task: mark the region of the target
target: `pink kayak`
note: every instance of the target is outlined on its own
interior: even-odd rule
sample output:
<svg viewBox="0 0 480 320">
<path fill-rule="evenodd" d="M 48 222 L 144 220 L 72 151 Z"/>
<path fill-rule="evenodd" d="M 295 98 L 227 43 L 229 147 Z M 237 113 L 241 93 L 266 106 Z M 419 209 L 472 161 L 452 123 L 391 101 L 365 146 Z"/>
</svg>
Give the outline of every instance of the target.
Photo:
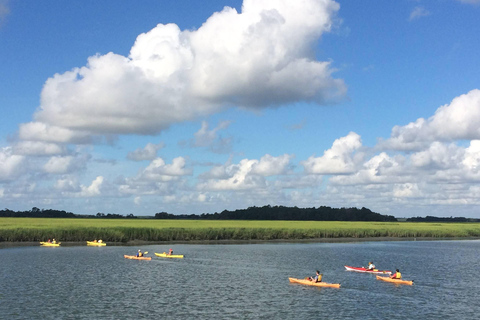
<svg viewBox="0 0 480 320">
<path fill-rule="evenodd" d="M 345 267 L 347 271 L 351 271 L 367 273 L 378 274 L 390 274 L 393 272 L 386 270 L 380 270 L 376 269 L 370 270 L 363 267 L 359 267 L 343 266 Z"/>
</svg>

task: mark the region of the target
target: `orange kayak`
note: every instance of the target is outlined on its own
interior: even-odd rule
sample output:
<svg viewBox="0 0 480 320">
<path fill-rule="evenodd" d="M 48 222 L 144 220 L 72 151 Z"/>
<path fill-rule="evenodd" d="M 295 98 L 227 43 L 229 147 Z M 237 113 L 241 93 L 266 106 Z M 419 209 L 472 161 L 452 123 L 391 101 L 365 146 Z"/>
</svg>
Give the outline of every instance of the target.
<svg viewBox="0 0 480 320">
<path fill-rule="evenodd" d="M 413 280 L 407 280 L 397 279 L 393 279 L 389 277 L 385 277 L 379 276 L 377 274 L 376 279 L 388 282 L 399 284 L 409 285 L 413 285 Z"/>
<path fill-rule="evenodd" d="M 124 255 L 124 258 L 129 259 L 144 260 L 149 260 L 153 259 L 151 257 L 147 257 L 143 256 L 144 257 L 138 257 L 134 255 Z"/>
<path fill-rule="evenodd" d="M 306 285 L 321 287 L 327 287 L 340 288 L 340 284 L 336 283 L 315 282 L 306 279 L 302 279 L 294 278 L 289 277 L 289 281 L 292 283 L 297 283 L 301 284 Z"/>
</svg>

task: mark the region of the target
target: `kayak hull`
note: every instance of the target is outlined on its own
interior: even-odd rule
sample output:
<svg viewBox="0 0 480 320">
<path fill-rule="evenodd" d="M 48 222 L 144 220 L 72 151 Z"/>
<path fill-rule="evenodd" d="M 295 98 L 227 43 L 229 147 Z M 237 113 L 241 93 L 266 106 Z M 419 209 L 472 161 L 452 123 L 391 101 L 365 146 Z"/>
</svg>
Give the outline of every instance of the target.
<svg viewBox="0 0 480 320">
<path fill-rule="evenodd" d="M 124 255 L 124 258 L 128 259 L 141 260 L 151 260 L 151 257 L 138 257 L 134 255 Z"/>
<path fill-rule="evenodd" d="M 365 268 L 361 267 L 343 266 L 345 267 L 347 271 L 351 271 L 364 273 L 379 274 L 390 274 L 393 272 L 386 270 L 377 270 L 379 269 L 369 270 Z"/>
<path fill-rule="evenodd" d="M 315 282 L 306 279 L 302 279 L 294 278 L 289 277 L 289 281 L 292 283 L 296 283 L 306 285 L 320 287 L 325 287 L 340 288 L 340 284 L 335 283 Z"/>
<path fill-rule="evenodd" d="M 97 242 L 89 241 L 85 241 L 87 242 L 87 246 L 106 246 L 106 243 L 102 242 Z"/>
<path fill-rule="evenodd" d="M 169 255 L 165 253 L 155 253 L 155 255 L 159 257 L 170 258 L 184 258 L 184 255 Z"/>
<path fill-rule="evenodd" d="M 413 285 L 413 280 L 407 280 L 397 279 L 393 279 L 389 277 L 385 277 L 379 276 L 377 274 L 376 278 L 377 280 L 381 280 L 387 282 L 398 284 L 409 285 Z"/>
<path fill-rule="evenodd" d="M 61 243 L 57 243 L 45 242 L 40 242 L 41 247 L 42 246 L 53 247 L 59 247 Z"/>
</svg>

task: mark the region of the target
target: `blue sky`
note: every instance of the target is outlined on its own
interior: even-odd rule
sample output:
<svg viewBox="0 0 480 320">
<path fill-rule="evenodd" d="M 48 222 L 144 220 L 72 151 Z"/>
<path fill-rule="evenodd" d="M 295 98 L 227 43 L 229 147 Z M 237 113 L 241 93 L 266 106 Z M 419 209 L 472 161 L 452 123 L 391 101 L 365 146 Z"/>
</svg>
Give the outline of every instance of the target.
<svg viewBox="0 0 480 320">
<path fill-rule="evenodd" d="M 403 217 L 430 215 L 480 217 L 480 21 L 480 1 L 466 0 L 368 2 L 316 0 L 288 1 L 147 1 L 34 1 L 0 0 L 0 202 L 0 207 L 15 210 L 50 208 L 85 214 L 108 213 L 150 215 L 164 211 L 171 213 L 209 213 L 267 205 L 310 207 L 365 207 L 380 213 Z"/>
</svg>

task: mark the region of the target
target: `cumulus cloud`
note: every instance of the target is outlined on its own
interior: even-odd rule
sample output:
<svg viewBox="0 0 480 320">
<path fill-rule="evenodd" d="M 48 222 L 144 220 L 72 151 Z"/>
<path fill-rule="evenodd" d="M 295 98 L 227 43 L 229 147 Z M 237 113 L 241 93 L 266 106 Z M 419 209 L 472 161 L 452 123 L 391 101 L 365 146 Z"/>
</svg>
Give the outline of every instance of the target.
<svg viewBox="0 0 480 320">
<path fill-rule="evenodd" d="M 13 147 L 13 151 L 15 154 L 29 156 L 40 156 L 45 155 L 47 156 L 63 154 L 67 151 L 64 146 L 54 143 L 45 142 L 39 141 L 18 141 Z"/>
<path fill-rule="evenodd" d="M 450 104 L 442 106 L 438 109 L 433 116 L 426 120 L 421 118 L 405 126 L 395 126 L 392 130 L 391 136 L 388 140 L 379 142 L 379 148 L 389 148 L 395 150 L 419 150 L 427 147 L 434 141 L 474 140 L 480 139 L 480 100 L 480 89 L 474 89 L 467 93 L 453 99 Z"/>
<path fill-rule="evenodd" d="M 206 181 L 198 185 L 198 189 L 203 190 L 237 190 L 254 189 L 267 186 L 265 177 L 279 175 L 287 174 L 290 166 L 290 161 L 293 156 L 287 154 L 278 157 L 274 157 L 267 154 L 259 160 L 253 159 L 243 159 L 237 164 L 227 164 L 223 166 L 216 166 L 208 173 L 202 176 Z"/>
<path fill-rule="evenodd" d="M 304 168 L 307 173 L 318 174 L 346 174 L 354 172 L 355 168 L 355 158 L 353 152 L 359 149 L 362 145 L 360 136 L 354 132 L 350 132 L 347 136 L 337 139 L 334 141 L 331 149 L 325 151 L 323 157 L 310 157 L 305 161 L 299 162 Z"/>
<path fill-rule="evenodd" d="M 70 155 L 66 156 L 54 156 L 50 157 L 48 161 L 44 164 L 43 168 L 45 172 L 53 174 L 62 174 L 71 173 L 79 170 L 84 168 L 89 157 L 88 155 L 80 155 L 75 156 Z"/>
<path fill-rule="evenodd" d="M 127 158 L 134 161 L 153 160 L 157 157 L 157 152 L 165 146 L 164 143 L 155 144 L 151 143 L 149 143 L 143 148 L 139 148 L 134 151 L 127 154 Z"/>
<path fill-rule="evenodd" d="M 141 178 L 144 179 L 156 181 L 168 181 L 183 176 L 192 174 L 192 169 L 187 167 L 185 158 L 181 157 L 178 157 L 172 160 L 172 164 L 166 164 L 162 158 L 158 158 L 152 161 L 141 173 Z"/>
<path fill-rule="evenodd" d="M 104 183 L 104 179 L 102 176 L 98 176 L 91 184 L 90 186 L 81 186 L 81 190 L 79 194 L 79 196 L 84 197 L 91 197 L 100 196 L 102 192 L 101 192 L 103 181 Z"/>
<path fill-rule="evenodd" d="M 25 162 L 25 157 L 20 155 L 13 154 L 11 147 L 0 148 L 0 181 L 7 181 L 13 179 L 17 176 L 22 172 L 22 168 Z"/>
<path fill-rule="evenodd" d="M 421 6 L 416 6 L 410 14 L 409 19 L 410 21 L 424 17 L 430 15 L 431 13 L 423 7 Z"/>
<path fill-rule="evenodd" d="M 86 141 L 93 135 L 124 134 L 155 134 L 176 123 L 211 114 L 226 106 L 239 106 L 253 109 L 282 105 L 297 101 L 330 102 L 344 96 L 346 90 L 343 81 L 332 77 L 333 70 L 328 61 L 318 61 L 314 59 L 313 46 L 323 33 L 331 31 L 333 17 L 340 7 L 332 0 L 319 1 L 311 0 L 291 1 L 245 0 L 240 14 L 233 8 L 225 7 L 223 11 L 215 13 L 197 30 L 181 31 L 176 24 L 159 25 L 150 31 L 138 36 L 128 57 L 112 53 L 90 57 L 86 66 L 55 75 L 47 80 L 41 94 L 41 104 L 34 116 L 35 121 L 21 126 L 20 137 L 25 140 L 64 142 Z"/>
<path fill-rule="evenodd" d="M 219 135 L 219 131 L 226 129 L 230 125 L 231 121 L 222 121 L 214 128 L 210 130 L 209 125 L 206 121 L 202 121 L 201 129 L 194 134 L 194 138 L 190 142 L 190 146 L 195 147 L 206 147 L 211 151 L 215 153 L 227 153 L 231 150 L 232 144 L 232 137 L 223 137 Z"/>
</svg>

